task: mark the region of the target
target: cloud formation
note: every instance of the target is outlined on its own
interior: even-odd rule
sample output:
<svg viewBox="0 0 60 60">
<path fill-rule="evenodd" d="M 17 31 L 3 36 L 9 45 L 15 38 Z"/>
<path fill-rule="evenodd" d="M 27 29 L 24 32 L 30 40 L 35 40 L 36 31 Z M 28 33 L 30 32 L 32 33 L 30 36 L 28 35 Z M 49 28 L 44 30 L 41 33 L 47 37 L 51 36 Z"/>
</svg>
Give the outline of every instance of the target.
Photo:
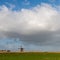
<svg viewBox="0 0 60 60">
<path fill-rule="evenodd" d="M 42 3 L 41 5 L 37 5 L 37 6 L 31 9 L 22 9 L 19 11 L 13 11 L 10 9 L 3 5 L 4 6 L 0 6 L 0 38 L 18 38 L 22 41 L 30 44 L 41 45 L 60 45 L 60 11 L 57 11 L 57 9 L 48 4 L 46 4 Z"/>
</svg>

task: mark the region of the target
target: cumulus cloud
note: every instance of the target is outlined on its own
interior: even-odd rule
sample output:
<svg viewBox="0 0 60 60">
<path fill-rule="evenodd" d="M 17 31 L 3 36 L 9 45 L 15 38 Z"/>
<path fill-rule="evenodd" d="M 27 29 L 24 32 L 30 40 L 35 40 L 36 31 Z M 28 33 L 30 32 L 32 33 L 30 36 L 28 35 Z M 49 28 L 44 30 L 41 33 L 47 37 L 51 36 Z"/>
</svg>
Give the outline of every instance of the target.
<svg viewBox="0 0 60 60">
<path fill-rule="evenodd" d="M 59 42 L 60 44 L 60 11 L 57 11 L 57 9 L 48 4 L 44 4 L 44 3 L 40 5 L 38 5 L 35 7 L 31 9 L 22 9 L 19 11 L 13 11 L 10 9 L 9 9 L 5 6 L 0 6 L 0 38 L 18 38 L 22 41 L 27 43 L 39 45 L 60 45 Z"/>
</svg>

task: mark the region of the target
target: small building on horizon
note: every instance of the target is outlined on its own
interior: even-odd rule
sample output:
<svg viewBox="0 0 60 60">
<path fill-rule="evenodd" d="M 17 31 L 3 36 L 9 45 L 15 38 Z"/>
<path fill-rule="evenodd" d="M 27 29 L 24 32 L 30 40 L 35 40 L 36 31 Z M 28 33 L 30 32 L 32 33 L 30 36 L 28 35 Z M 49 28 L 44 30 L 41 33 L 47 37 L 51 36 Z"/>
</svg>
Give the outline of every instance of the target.
<svg viewBox="0 0 60 60">
<path fill-rule="evenodd" d="M 11 52 L 10 50 L 0 50 L 0 53 L 4 53 Z"/>
</svg>

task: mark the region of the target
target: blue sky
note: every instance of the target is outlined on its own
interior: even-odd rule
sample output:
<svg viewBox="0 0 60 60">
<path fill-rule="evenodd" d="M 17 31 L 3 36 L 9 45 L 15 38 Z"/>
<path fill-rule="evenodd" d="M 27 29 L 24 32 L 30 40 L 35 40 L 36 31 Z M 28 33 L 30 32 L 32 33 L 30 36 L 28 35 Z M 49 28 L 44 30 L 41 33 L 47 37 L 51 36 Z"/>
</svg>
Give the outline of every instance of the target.
<svg viewBox="0 0 60 60">
<path fill-rule="evenodd" d="M 0 5 L 5 5 L 9 8 L 12 6 L 14 6 L 13 10 L 19 10 L 23 8 L 28 8 L 29 9 L 33 7 L 42 3 L 47 3 L 53 5 L 51 6 L 60 5 L 60 0 L 0 0 Z"/>
<path fill-rule="evenodd" d="M 32 50 L 40 51 L 38 50 L 43 51 L 60 51 L 59 47 L 60 45 L 60 30 L 59 32 L 60 27 L 58 27 L 60 24 L 60 20 L 59 22 L 60 18 L 60 0 L 0 0 L 0 9 L 3 9 L 1 10 L 0 11 L 0 49 L 7 49 L 16 50 L 22 45 L 25 49 L 29 51 L 29 50 L 34 51 Z"/>
</svg>

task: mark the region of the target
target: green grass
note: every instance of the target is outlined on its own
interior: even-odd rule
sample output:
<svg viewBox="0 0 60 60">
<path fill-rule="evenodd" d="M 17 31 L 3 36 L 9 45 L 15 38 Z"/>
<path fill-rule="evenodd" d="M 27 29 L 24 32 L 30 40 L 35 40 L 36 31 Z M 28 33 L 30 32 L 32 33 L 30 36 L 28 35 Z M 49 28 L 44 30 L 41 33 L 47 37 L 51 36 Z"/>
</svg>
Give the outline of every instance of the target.
<svg viewBox="0 0 60 60">
<path fill-rule="evenodd" d="M 1 54 L 0 55 L 0 60 L 60 60 L 60 53 L 3 53 Z"/>
</svg>

